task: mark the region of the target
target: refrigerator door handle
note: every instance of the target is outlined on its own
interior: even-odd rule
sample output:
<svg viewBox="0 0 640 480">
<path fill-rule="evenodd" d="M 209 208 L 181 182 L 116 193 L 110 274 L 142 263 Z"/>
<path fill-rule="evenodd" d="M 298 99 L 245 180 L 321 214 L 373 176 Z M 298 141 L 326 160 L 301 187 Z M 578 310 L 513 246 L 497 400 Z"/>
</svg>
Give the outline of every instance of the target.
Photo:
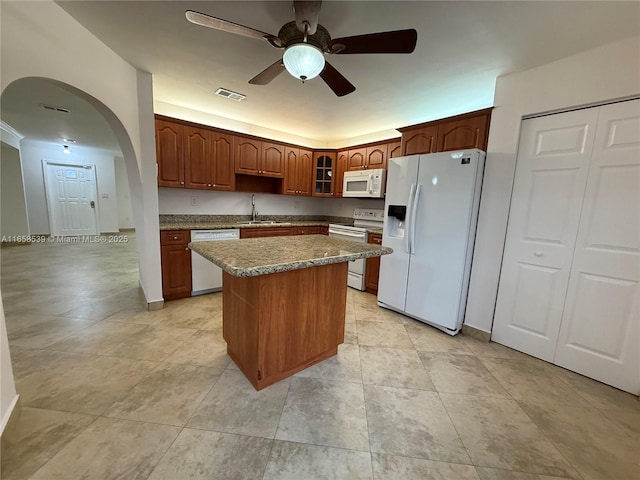
<svg viewBox="0 0 640 480">
<path fill-rule="evenodd" d="M 418 203 L 420 195 L 422 189 L 422 185 L 418 183 L 416 190 L 412 207 L 411 212 L 411 238 L 410 242 L 411 244 L 410 253 L 415 255 L 415 236 L 417 215 Z"/>
<path fill-rule="evenodd" d="M 406 253 L 411 253 L 410 235 L 411 229 L 411 221 L 413 202 L 416 188 L 416 184 L 411 184 L 409 196 L 407 204 L 407 208 L 408 208 L 406 225 L 405 232 L 405 249 Z"/>
</svg>

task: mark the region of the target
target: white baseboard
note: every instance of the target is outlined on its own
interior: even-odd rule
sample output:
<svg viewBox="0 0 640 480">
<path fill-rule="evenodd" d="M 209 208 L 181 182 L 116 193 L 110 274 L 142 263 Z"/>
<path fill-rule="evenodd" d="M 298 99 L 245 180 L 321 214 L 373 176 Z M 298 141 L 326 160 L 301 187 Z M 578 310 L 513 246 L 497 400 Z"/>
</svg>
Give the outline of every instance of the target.
<svg viewBox="0 0 640 480">
<path fill-rule="evenodd" d="M 2 419 L 2 421 L 0 427 L 0 434 L 4 433 L 5 428 L 9 422 L 10 418 L 13 413 L 15 408 L 18 403 L 20 396 L 16 395 L 10 405 Z"/>
</svg>

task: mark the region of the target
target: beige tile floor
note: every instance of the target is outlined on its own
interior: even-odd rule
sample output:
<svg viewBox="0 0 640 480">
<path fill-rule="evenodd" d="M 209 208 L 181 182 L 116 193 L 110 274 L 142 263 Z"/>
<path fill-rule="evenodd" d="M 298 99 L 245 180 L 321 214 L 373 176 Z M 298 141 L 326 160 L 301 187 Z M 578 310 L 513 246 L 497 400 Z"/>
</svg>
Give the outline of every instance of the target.
<svg viewBox="0 0 640 480">
<path fill-rule="evenodd" d="M 336 356 L 257 393 L 227 356 L 221 330 L 221 296 L 217 294 L 167 303 L 165 310 L 147 313 L 138 285 L 134 238 L 126 245 L 39 245 L 1 249 L 2 291 L 15 379 L 22 406 L 17 422 L 1 441 L 2 480 L 142 479 L 360 479 L 545 480 L 566 478 L 619 480 L 640 478 L 640 402 L 632 396 L 496 344 L 485 344 L 465 336 L 449 337 L 425 325 L 377 307 L 373 296 L 349 290 L 345 341 Z"/>
</svg>

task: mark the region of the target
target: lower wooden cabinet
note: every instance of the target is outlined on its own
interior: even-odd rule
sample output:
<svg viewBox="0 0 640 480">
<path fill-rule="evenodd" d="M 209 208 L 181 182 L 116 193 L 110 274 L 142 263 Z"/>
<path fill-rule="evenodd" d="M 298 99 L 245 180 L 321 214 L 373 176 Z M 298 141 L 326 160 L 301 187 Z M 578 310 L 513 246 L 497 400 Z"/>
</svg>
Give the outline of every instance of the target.
<svg viewBox="0 0 640 480">
<path fill-rule="evenodd" d="M 375 257 L 366 259 L 365 282 L 365 290 L 370 293 L 377 295 L 380 269 L 380 257 Z M 378 234 L 368 234 L 368 243 L 382 245 L 382 235 Z"/>
<path fill-rule="evenodd" d="M 261 227 L 257 228 L 244 228 L 240 229 L 240 239 L 249 238 L 271 237 L 276 236 L 291 236 L 291 227 Z"/>
<path fill-rule="evenodd" d="M 190 240 L 190 231 L 186 230 L 179 230 L 175 231 L 160 231 L 161 255 L 162 283 L 163 296 L 165 301 L 188 297 L 191 296 L 192 285 L 191 276 L 191 252 L 188 247 Z"/>
<path fill-rule="evenodd" d="M 310 235 L 317 234 L 328 235 L 328 226 L 304 226 L 286 227 L 271 227 L 249 228 L 242 228 L 240 231 L 240 239 L 249 238 L 254 238 L 278 236 Z"/>
</svg>

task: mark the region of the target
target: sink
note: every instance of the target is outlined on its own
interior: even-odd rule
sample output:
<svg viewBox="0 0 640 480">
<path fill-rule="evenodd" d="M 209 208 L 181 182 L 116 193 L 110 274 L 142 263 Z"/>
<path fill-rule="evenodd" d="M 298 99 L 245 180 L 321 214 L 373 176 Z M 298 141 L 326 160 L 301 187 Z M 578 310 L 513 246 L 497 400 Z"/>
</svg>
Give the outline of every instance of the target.
<svg viewBox="0 0 640 480">
<path fill-rule="evenodd" d="M 243 225 L 261 225 L 259 224 L 268 225 L 288 225 L 291 223 L 289 222 L 278 221 L 260 220 L 254 220 L 252 221 L 243 221 L 237 222 L 238 224 Z"/>
</svg>

